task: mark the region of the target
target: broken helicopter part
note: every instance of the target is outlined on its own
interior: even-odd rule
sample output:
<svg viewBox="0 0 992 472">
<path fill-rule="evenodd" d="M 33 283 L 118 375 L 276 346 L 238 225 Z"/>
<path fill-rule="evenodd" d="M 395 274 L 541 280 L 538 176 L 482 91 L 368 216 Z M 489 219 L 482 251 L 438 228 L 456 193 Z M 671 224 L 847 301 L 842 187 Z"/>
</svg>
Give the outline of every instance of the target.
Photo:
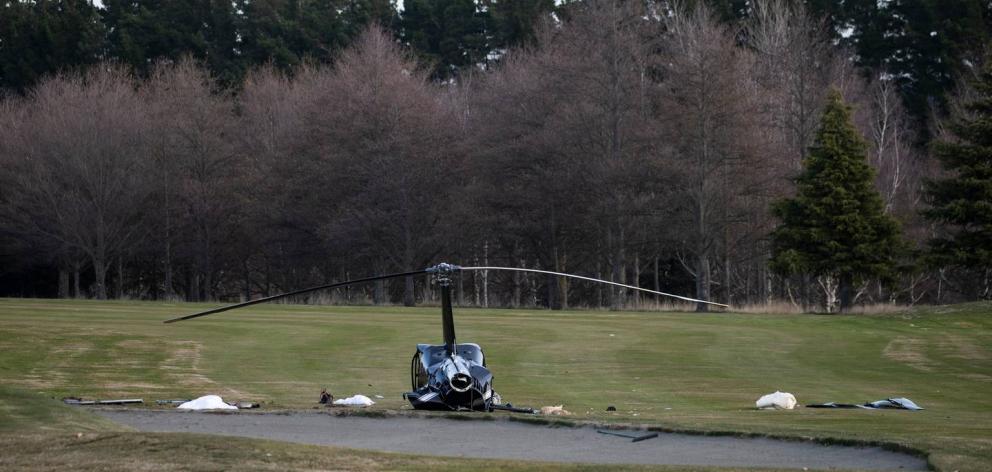
<svg viewBox="0 0 992 472">
<path fill-rule="evenodd" d="M 114 405 L 137 404 L 142 404 L 144 399 L 128 399 L 106 400 L 85 400 L 73 397 L 67 397 L 62 399 L 63 403 L 71 405 Z"/>
<path fill-rule="evenodd" d="M 456 343 L 450 288 L 452 275 L 461 271 L 511 271 L 537 273 L 601 283 L 674 298 L 690 302 L 726 307 L 722 304 L 680 296 L 619 283 L 571 274 L 534 269 L 486 266 L 474 267 L 463 267 L 446 263 L 440 263 L 427 269 L 363 278 L 303 289 L 204 311 L 168 320 L 164 323 L 187 320 L 301 294 L 355 284 L 430 273 L 434 283 L 440 288 L 443 344 L 418 344 L 411 362 L 411 391 L 402 395 L 415 409 L 493 411 L 501 404 L 500 396 L 493 390 L 493 375 L 487 366 L 482 348 L 475 343 Z"/>
<path fill-rule="evenodd" d="M 601 430 L 596 431 L 601 434 L 617 436 L 631 439 L 631 442 L 637 442 L 657 437 L 660 435 L 656 432 L 636 433 L 629 433 L 621 431 Z"/>
</svg>

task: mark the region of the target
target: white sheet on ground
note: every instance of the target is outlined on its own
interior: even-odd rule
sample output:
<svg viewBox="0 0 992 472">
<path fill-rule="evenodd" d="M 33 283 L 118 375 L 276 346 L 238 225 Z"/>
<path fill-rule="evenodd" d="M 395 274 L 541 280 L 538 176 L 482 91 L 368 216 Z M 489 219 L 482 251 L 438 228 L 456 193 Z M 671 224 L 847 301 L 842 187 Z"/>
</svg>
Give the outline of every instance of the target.
<svg viewBox="0 0 992 472">
<path fill-rule="evenodd" d="M 218 410 L 223 409 L 230 410 L 235 410 L 239 408 L 225 403 L 220 396 L 214 395 L 206 395 L 190 401 L 183 403 L 177 407 L 178 409 L 191 410 Z"/>
<path fill-rule="evenodd" d="M 334 400 L 333 404 L 337 405 L 356 406 L 370 406 L 376 403 L 369 398 L 363 395 L 359 394 L 351 397 L 346 398 L 342 399 Z"/>
<path fill-rule="evenodd" d="M 795 396 L 790 393 L 777 391 L 775 393 L 764 395 L 755 402 L 758 409 L 793 409 L 797 403 Z"/>
</svg>

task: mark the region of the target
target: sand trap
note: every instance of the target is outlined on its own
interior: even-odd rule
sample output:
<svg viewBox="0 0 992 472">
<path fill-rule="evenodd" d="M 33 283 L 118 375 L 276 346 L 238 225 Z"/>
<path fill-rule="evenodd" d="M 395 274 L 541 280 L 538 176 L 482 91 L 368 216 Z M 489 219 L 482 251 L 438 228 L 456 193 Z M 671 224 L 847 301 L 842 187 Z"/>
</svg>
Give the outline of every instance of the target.
<svg viewBox="0 0 992 472">
<path fill-rule="evenodd" d="M 299 443 L 443 456 L 609 464 L 644 464 L 826 469 L 927 470 L 926 462 L 920 458 L 875 447 L 828 446 L 807 442 L 782 441 L 754 438 L 715 437 L 662 433 L 660 437 L 635 443 L 624 438 L 600 434 L 590 427 L 558 428 L 531 425 L 510 421 L 456 421 L 440 418 L 398 417 L 392 418 L 370 418 L 351 416 L 336 416 L 315 412 L 303 412 L 279 415 L 251 413 L 211 414 L 191 412 L 124 410 L 95 410 L 102 416 L 142 431 L 203 433 L 269 439 Z"/>
</svg>

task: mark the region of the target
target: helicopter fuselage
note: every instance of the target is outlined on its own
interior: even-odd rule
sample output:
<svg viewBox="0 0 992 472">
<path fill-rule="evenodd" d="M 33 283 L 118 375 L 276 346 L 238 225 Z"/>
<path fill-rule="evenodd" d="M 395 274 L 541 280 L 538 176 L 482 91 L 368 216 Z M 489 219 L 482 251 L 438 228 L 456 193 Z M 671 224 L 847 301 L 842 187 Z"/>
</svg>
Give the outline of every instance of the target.
<svg viewBox="0 0 992 472">
<path fill-rule="evenodd" d="M 453 351 L 446 345 L 419 344 L 411 362 L 411 382 L 412 390 L 403 395 L 415 409 L 436 410 L 460 410 L 491 411 L 494 404 L 499 398 L 492 389 L 493 376 L 486 366 L 483 352 L 479 345 L 472 343 L 454 344 Z"/>
</svg>

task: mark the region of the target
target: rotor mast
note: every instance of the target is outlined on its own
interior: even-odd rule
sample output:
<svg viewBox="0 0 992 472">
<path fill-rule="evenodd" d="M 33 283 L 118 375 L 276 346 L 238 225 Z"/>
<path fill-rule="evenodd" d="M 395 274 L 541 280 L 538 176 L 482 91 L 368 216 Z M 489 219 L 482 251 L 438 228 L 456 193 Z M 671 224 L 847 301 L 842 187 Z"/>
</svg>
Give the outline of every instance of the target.
<svg viewBox="0 0 992 472">
<path fill-rule="evenodd" d="M 445 348 L 449 356 L 455 354 L 455 334 L 450 290 L 451 278 L 454 272 L 461 269 L 460 267 L 446 263 L 441 263 L 433 267 L 427 269 L 427 272 L 432 274 L 434 278 L 434 282 L 439 286 L 441 294 L 442 310 L 442 321 L 443 335 Z"/>
</svg>

